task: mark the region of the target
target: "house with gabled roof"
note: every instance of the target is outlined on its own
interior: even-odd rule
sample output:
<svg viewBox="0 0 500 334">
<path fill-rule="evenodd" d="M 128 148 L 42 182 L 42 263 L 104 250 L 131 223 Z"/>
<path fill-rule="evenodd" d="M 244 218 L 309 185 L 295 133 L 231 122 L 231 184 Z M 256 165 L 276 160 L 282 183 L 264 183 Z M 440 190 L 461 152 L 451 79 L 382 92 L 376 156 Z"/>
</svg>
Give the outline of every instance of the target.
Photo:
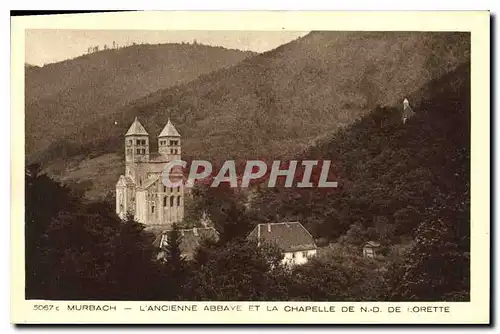
<svg viewBox="0 0 500 334">
<path fill-rule="evenodd" d="M 182 256 L 187 260 L 192 260 L 199 246 L 206 240 L 217 242 L 219 239 L 219 233 L 214 227 L 203 227 L 199 228 L 195 227 L 191 229 L 179 229 L 178 231 L 180 235 L 180 248 Z M 152 245 L 158 250 L 157 259 L 161 260 L 166 257 L 165 247 L 168 245 L 169 235 L 172 230 L 165 230 L 158 234 Z"/>
<path fill-rule="evenodd" d="M 316 255 L 317 249 L 313 236 L 309 232 L 300 222 L 282 222 L 280 223 L 274 223 L 258 224 L 247 237 L 248 240 L 256 241 L 258 246 L 265 244 L 274 244 L 282 250 L 284 255 L 283 262 L 284 264 L 295 265 L 304 264 L 312 257 Z"/>
</svg>

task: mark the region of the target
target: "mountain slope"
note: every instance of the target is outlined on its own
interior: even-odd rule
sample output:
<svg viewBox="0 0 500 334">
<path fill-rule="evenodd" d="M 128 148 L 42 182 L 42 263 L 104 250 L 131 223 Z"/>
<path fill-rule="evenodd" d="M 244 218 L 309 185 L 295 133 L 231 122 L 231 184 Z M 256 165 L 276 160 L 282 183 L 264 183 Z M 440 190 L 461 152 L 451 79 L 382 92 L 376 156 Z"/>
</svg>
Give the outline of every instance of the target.
<svg viewBox="0 0 500 334">
<path fill-rule="evenodd" d="M 298 188 L 264 188 L 257 191 L 251 206 L 256 223 L 273 221 L 277 215 L 281 221 L 301 221 L 313 235 L 325 242 L 337 241 L 333 254 L 360 255 L 363 244 L 370 240 L 380 241 L 381 246 L 378 252 L 381 266 L 376 275 L 383 275 L 391 301 L 417 301 L 468 301 L 470 297 L 470 235 L 471 231 L 470 208 L 470 123 L 471 119 L 470 64 L 464 64 L 451 73 L 431 82 L 413 95 L 415 115 L 402 124 L 402 105 L 395 108 L 379 108 L 344 130 L 338 132 L 307 152 L 305 159 L 328 159 L 334 162 L 339 189 Z M 480 113 L 488 110 L 473 110 Z"/>
<path fill-rule="evenodd" d="M 32 66 L 25 66 L 26 126 L 26 150 L 28 156 L 46 148 L 50 144 L 81 129 L 85 125 L 99 120 L 102 116 L 115 112 L 117 108 L 133 100 L 158 90 L 193 80 L 200 75 L 222 68 L 231 66 L 254 53 L 200 45 L 178 44 L 159 44 L 157 45 L 139 45 L 118 49 L 110 49 L 81 56 L 77 58 L 40 67 Z"/>
<path fill-rule="evenodd" d="M 105 154 L 123 154 L 123 135 L 135 116 L 139 117 L 152 136 L 153 151 L 157 142 L 155 136 L 168 119 L 167 108 L 174 108 L 171 114 L 172 121 L 183 136 L 183 151 L 187 158 L 196 157 L 210 160 L 289 157 L 309 147 L 326 135 L 352 123 L 378 105 L 393 105 L 399 103 L 414 92 L 431 80 L 450 72 L 470 58 L 469 33 L 443 33 L 399 32 L 390 33 L 360 32 L 313 32 L 304 37 L 266 53 L 247 59 L 233 67 L 211 73 L 189 83 L 160 91 L 135 101 L 114 114 L 104 117 L 72 136 L 51 146 L 40 159 L 47 163 L 76 161 Z M 119 175 L 124 165 L 113 165 L 107 175 Z M 77 168 L 71 173 L 62 172 L 64 178 L 79 179 Z M 101 175 L 95 175 L 97 183 L 103 184 Z M 116 119 L 120 126 L 112 125 Z M 114 186 L 109 184 L 107 190 Z"/>
<path fill-rule="evenodd" d="M 351 126 L 333 135 L 308 151 L 304 157 L 308 159 L 330 159 L 336 167 L 336 179 L 339 183 L 339 188 L 326 193 L 317 188 L 298 190 L 294 188 L 284 189 L 265 189 L 260 192 L 252 206 L 263 219 L 272 219 L 278 214 L 283 220 L 302 221 L 315 235 L 334 239 L 346 233 L 361 242 L 368 240 L 386 240 L 411 235 L 418 224 L 425 220 L 436 221 L 440 219 L 452 224 L 464 247 L 468 245 L 469 226 L 470 156 L 470 64 L 464 64 L 452 72 L 430 83 L 414 94 L 416 101 L 414 108 L 416 114 L 403 125 L 401 121 L 402 107 L 392 108 L 381 108 L 366 116 Z M 349 229 L 355 229 L 357 233 L 349 233 Z"/>
</svg>

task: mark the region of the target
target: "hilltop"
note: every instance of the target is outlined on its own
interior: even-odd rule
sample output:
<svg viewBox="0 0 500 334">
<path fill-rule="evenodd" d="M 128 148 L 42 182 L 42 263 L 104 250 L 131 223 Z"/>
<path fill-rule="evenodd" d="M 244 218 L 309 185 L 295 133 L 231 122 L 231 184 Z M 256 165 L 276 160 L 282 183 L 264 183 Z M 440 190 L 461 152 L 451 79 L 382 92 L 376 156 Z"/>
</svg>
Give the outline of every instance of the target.
<svg viewBox="0 0 500 334">
<path fill-rule="evenodd" d="M 314 146 L 326 136 L 353 123 L 378 105 L 392 106 L 400 103 L 404 97 L 412 98 L 412 94 L 432 80 L 448 74 L 470 58 L 469 35 L 465 33 L 378 32 L 313 32 L 305 36 L 271 51 L 246 59 L 235 66 L 203 75 L 191 82 L 156 92 L 132 102 L 115 113 L 101 118 L 51 146 L 40 158 L 50 170 L 64 180 L 75 182 L 85 181 L 93 183 L 93 195 L 97 196 L 114 189 L 115 178 L 123 171 L 123 136 L 134 117 L 138 116 L 152 136 L 152 150 L 156 149 L 156 135 L 167 120 L 166 108 L 172 108 L 171 118 L 183 137 L 183 151 L 186 158 L 202 158 L 211 160 L 256 158 L 287 158 Z M 119 126 L 112 126 L 117 119 Z M 71 170 L 65 170 L 69 162 Z"/>
<path fill-rule="evenodd" d="M 109 49 L 84 55 L 73 59 L 46 65 L 42 67 L 25 64 L 26 152 L 28 160 L 37 160 L 37 155 L 51 144 L 80 130 L 87 125 L 100 121 L 101 117 L 115 113 L 117 109 L 136 99 L 161 89 L 188 82 L 203 74 L 233 65 L 255 53 L 196 44 L 143 44 L 117 49 Z"/>
</svg>

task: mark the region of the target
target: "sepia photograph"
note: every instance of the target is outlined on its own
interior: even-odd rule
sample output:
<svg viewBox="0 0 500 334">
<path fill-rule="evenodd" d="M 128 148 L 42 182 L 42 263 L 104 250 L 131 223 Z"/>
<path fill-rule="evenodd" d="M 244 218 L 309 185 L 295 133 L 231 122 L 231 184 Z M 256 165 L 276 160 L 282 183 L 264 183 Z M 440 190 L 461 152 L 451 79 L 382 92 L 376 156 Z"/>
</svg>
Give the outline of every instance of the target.
<svg viewBox="0 0 500 334">
<path fill-rule="evenodd" d="M 50 302 L 75 301 L 66 308 L 71 311 L 112 311 L 116 301 L 148 301 L 130 307 L 137 311 L 192 311 L 196 302 L 215 302 L 209 311 L 236 311 L 240 305 L 224 302 L 287 302 L 274 311 L 295 312 L 341 312 L 330 303 L 385 302 L 412 302 L 409 313 L 443 312 L 447 302 L 471 302 L 471 153 L 471 120 L 473 113 L 489 114 L 489 110 L 471 110 L 471 31 L 452 31 L 315 29 L 192 29 L 25 28 L 24 33 L 24 100 L 24 145 L 23 236 L 23 292 L 25 301 L 45 301 L 37 307 L 51 309 Z"/>
</svg>

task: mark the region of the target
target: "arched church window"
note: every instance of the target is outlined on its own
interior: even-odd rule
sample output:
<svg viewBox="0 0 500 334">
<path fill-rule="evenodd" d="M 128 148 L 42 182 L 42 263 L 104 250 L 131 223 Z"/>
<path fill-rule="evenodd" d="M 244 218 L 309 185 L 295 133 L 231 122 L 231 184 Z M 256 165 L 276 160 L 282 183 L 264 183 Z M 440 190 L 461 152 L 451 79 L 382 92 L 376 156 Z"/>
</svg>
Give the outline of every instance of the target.
<svg viewBox="0 0 500 334">
<path fill-rule="evenodd" d="M 167 205 L 167 196 L 164 196 L 163 199 L 163 206 L 166 207 Z"/>
<path fill-rule="evenodd" d="M 170 206 L 173 207 L 174 205 L 174 196 L 171 196 L 170 199 Z"/>
<path fill-rule="evenodd" d="M 142 149 L 142 152 L 140 153 L 145 154 L 145 149 Z"/>
<path fill-rule="evenodd" d="M 177 206 L 180 206 L 181 197 L 179 195 L 177 198 Z"/>
</svg>

